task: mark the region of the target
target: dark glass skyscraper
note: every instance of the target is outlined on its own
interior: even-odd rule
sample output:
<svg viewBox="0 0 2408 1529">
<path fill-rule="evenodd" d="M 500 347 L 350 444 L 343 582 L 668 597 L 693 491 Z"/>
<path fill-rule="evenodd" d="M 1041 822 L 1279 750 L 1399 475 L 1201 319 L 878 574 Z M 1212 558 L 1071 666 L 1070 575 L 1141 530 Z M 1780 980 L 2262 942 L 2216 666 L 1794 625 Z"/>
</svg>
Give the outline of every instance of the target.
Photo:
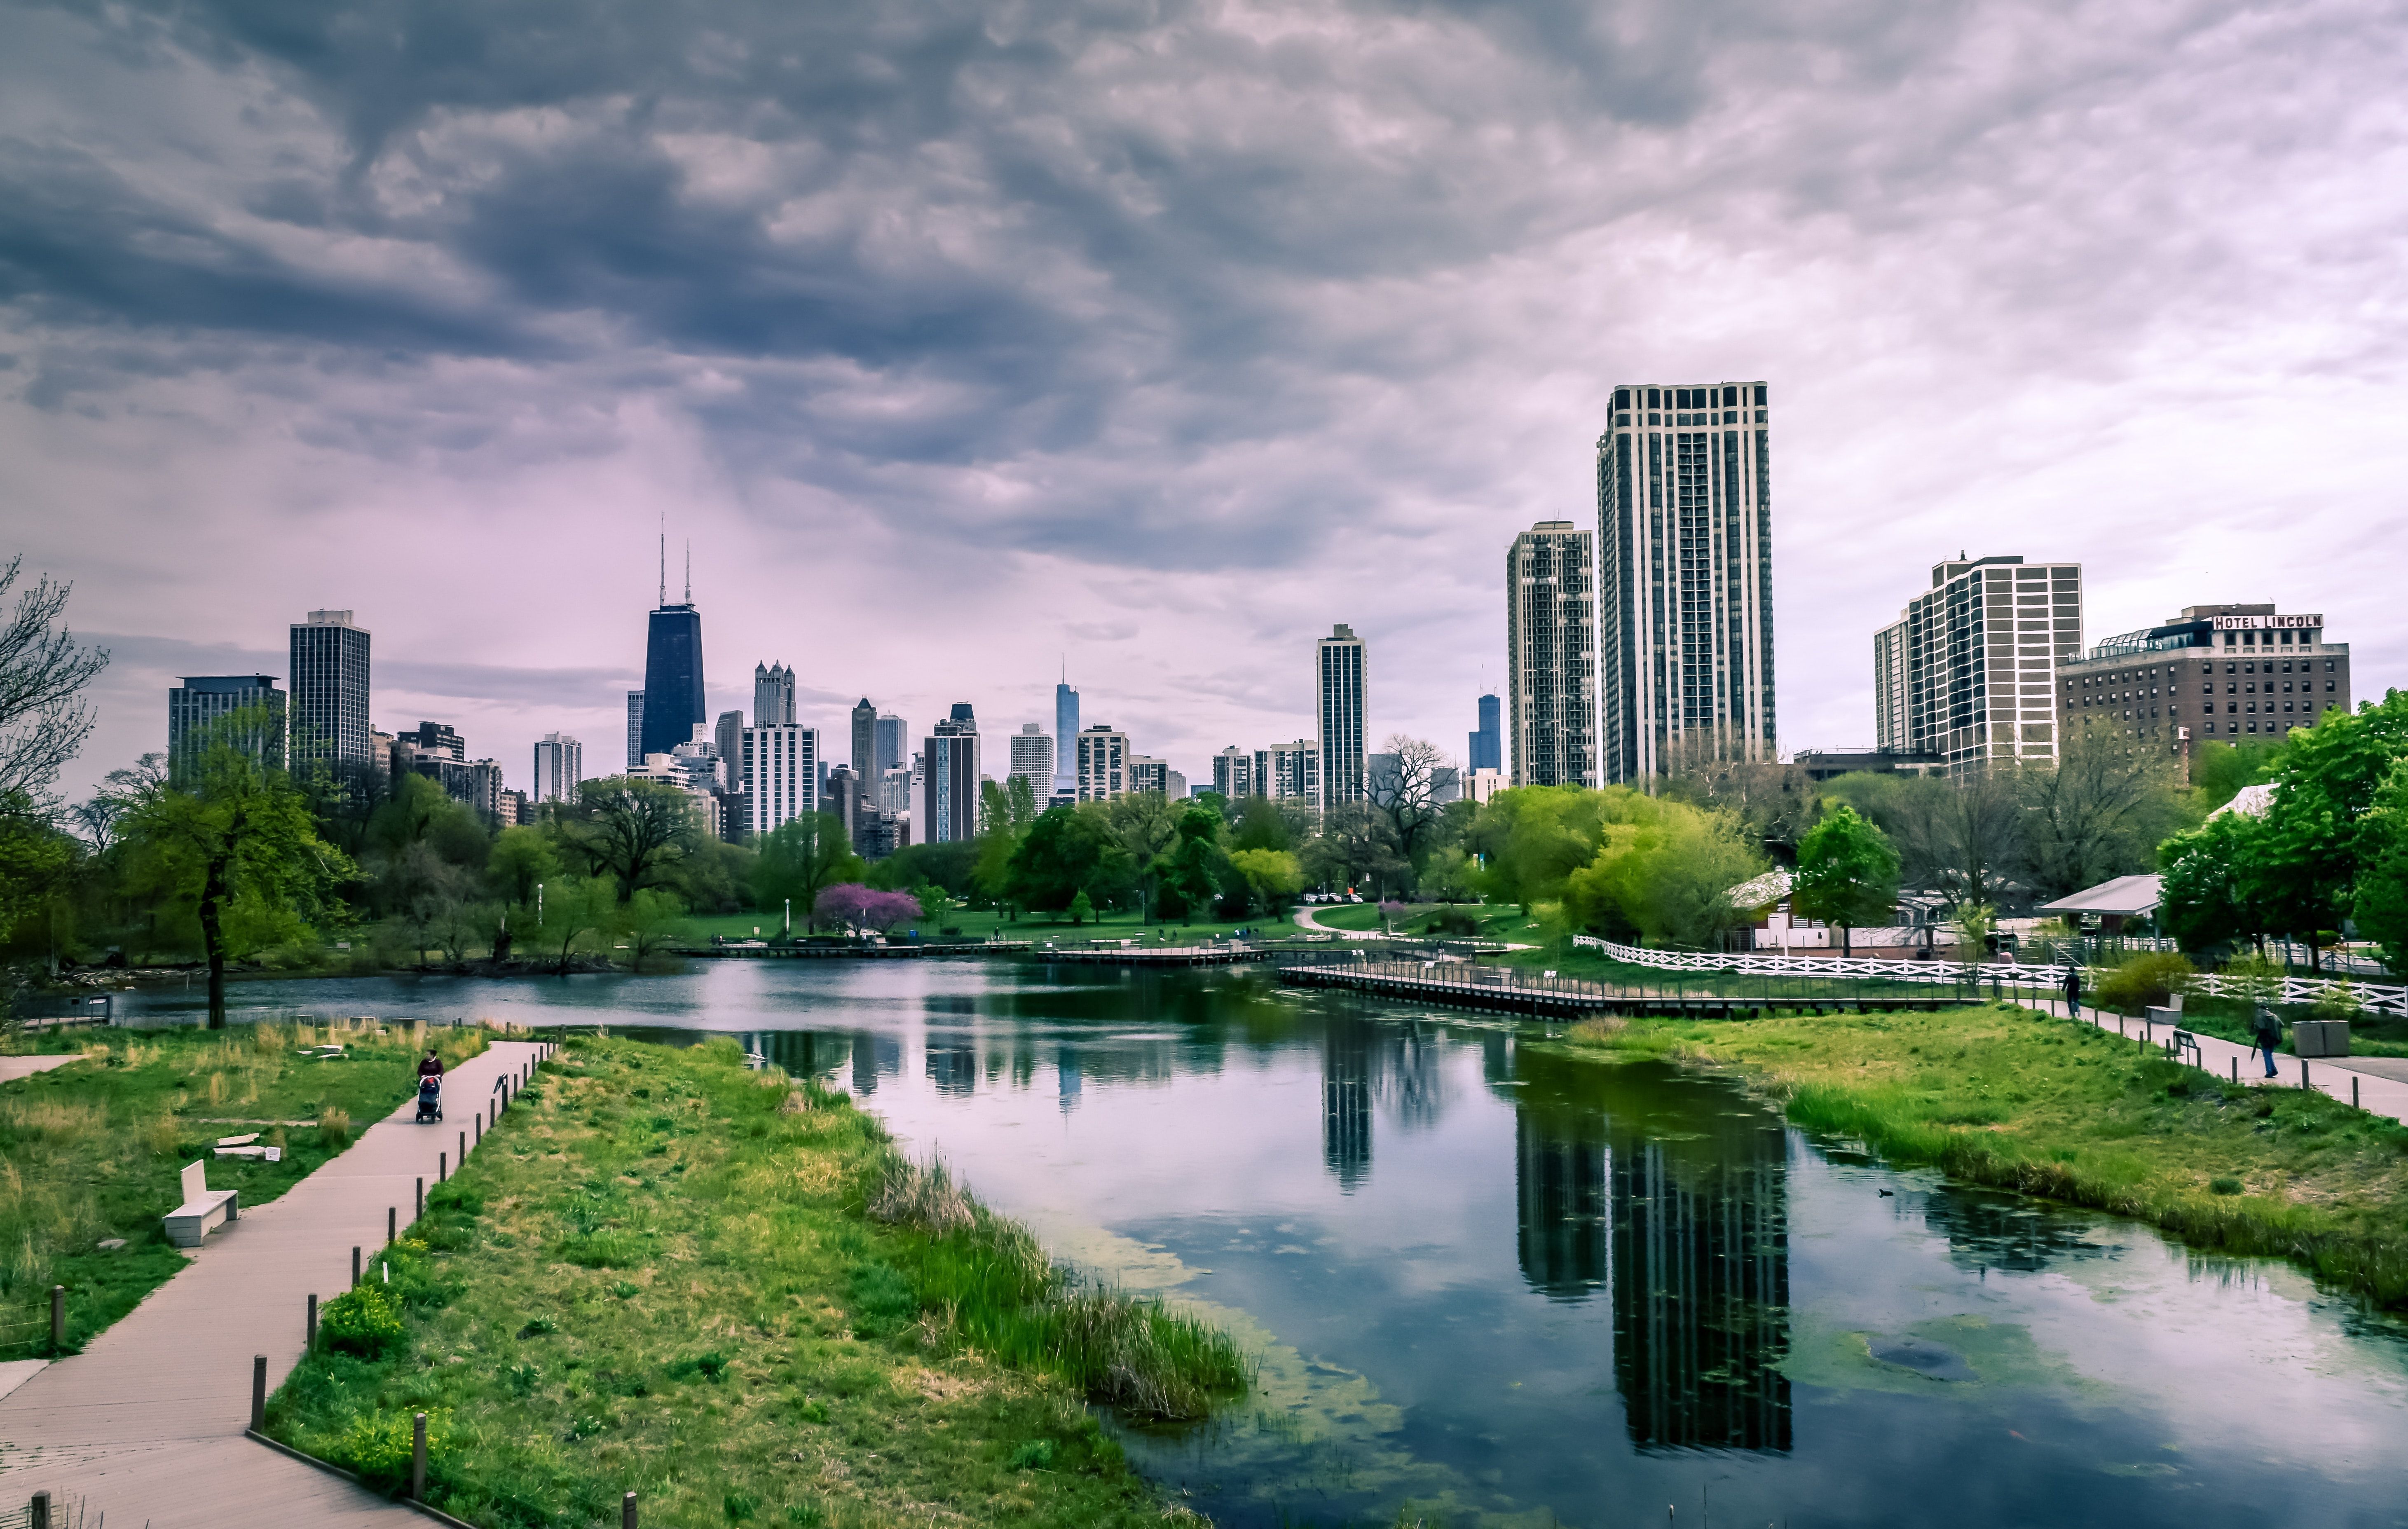
<svg viewBox="0 0 2408 1529">
<path fill-rule="evenodd" d="M 353 622 L 351 609 L 311 610 L 308 621 L 290 627 L 289 711 L 292 761 L 296 767 L 322 762 L 339 767 L 370 764 L 374 755 L 370 712 L 370 634 Z"/>
<path fill-rule="evenodd" d="M 1499 698 L 1493 693 L 1478 697 L 1478 730 L 1469 734 L 1468 768 L 1471 770 L 1501 770 L 1501 736 Z"/>
<path fill-rule="evenodd" d="M 641 730 L 641 755 L 669 752 L 679 745 L 693 741 L 694 727 L 710 720 L 706 709 L 701 626 L 698 611 L 691 601 L 676 605 L 664 604 L 650 614 Z"/>
</svg>

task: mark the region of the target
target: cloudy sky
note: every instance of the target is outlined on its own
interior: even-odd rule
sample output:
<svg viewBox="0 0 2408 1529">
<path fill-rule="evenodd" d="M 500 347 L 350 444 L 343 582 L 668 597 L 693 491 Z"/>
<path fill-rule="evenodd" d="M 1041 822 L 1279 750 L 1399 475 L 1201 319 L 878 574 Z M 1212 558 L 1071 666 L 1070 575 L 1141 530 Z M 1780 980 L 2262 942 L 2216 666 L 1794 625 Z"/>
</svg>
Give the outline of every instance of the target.
<svg viewBox="0 0 2408 1529">
<path fill-rule="evenodd" d="M 1050 716 L 1059 653 L 1099 719 L 1197 778 L 1213 749 L 1309 734 L 1311 640 L 1343 621 L 1370 641 L 1371 725 L 1461 746 L 1479 689 L 1501 683 L 1503 550 L 1534 519 L 1593 520 L 1593 444 L 1615 383 L 1765 379 L 1770 386 L 1783 748 L 1870 742 L 1870 636 L 1957 550 L 2084 561 L 2089 640 L 2207 600 L 2274 600 L 2355 644 L 2361 695 L 2396 681 L 2408 650 L 2397 592 L 2408 466 L 2408 14 L 2397 0 L 2000 5 L 1982 0 L 1730 0 L 803 5 L 767 0 L 233 0 L 0 8 L 0 529 L 31 565 L 75 580 L 74 623 L 115 652 L 78 785 L 162 742 L 174 675 L 284 668 L 284 627 L 312 607 L 351 607 L 375 635 L 378 725 L 450 721 L 523 787 L 537 735 L 580 734 L 591 773 L 621 764 L 623 691 L 638 682 L 659 532 L 691 542 L 715 709 L 746 706 L 755 660 L 789 662 L 824 725 L 863 693 L 924 726 L 965 698 L 992 733 Z"/>
</svg>

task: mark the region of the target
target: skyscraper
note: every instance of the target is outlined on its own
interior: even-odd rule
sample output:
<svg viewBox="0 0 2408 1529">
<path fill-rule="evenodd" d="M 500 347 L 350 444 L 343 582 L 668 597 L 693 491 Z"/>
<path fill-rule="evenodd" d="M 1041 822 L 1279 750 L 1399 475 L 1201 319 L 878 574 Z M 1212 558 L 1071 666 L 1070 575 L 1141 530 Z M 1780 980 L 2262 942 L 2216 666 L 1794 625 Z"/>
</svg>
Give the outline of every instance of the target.
<svg viewBox="0 0 2408 1529">
<path fill-rule="evenodd" d="M 768 665 L 756 663 L 753 682 L 752 723 L 756 726 L 790 725 L 796 721 L 795 697 L 796 684 L 793 670 L 783 664 Z"/>
<path fill-rule="evenodd" d="M 291 625 L 289 653 L 291 758 L 295 768 L 315 763 L 364 766 L 372 764 L 370 708 L 370 633 L 355 624 L 351 609 L 311 610 L 306 622 Z"/>
<path fill-rule="evenodd" d="M 1513 786 L 1595 786 L 1594 609 L 1591 586 L 1591 537 L 1569 521 L 1547 521 L 1516 536 L 1508 554 L 1506 583 L 1509 688 Z"/>
<path fill-rule="evenodd" d="M 287 749 L 287 696 L 271 676 L 254 675 L 222 677 L 183 677 L 181 684 L 169 692 L 168 757 L 170 780 L 181 784 L 191 779 L 205 740 L 214 734 L 268 767 L 283 768 Z M 224 721 L 239 714 L 239 722 Z"/>
<path fill-rule="evenodd" d="M 551 802 L 572 803 L 578 801 L 581 772 L 581 744 L 575 738 L 556 732 L 538 740 L 534 747 L 534 789 L 530 798 L 535 803 Z"/>
<path fill-rule="evenodd" d="M 645 693 L 639 689 L 626 692 L 626 769 L 632 772 L 644 766 L 643 728 Z"/>
<path fill-rule="evenodd" d="M 875 780 L 877 773 L 877 747 L 876 727 L 879 712 L 867 697 L 863 697 L 850 712 L 851 752 L 849 760 L 857 779 L 865 782 Z"/>
<path fill-rule="evenodd" d="M 882 777 L 887 772 L 909 764 L 909 734 L 907 722 L 897 714 L 881 712 L 876 722 L 877 763 L 879 773 Z"/>
<path fill-rule="evenodd" d="M 1317 736 L 1325 807 L 1366 800 L 1368 795 L 1366 717 L 1366 653 L 1364 641 L 1354 636 L 1348 625 L 1337 624 L 1330 636 L 1316 640 L 1315 662 Z"/>
<path fill-rule="evenodd" d="M 1776 758 L 1767 386 L 1755 382 L 1690 387 L 1629 386 L 1614 390 L 1612 424 L 1598 441 L 1598 662 L 1603 715 L 1601 764 L 1606 783 L 1643 783 L 1693 753 L 1754 760 Z"/>
<path fill-rule="evenodd" d="M 1126 735 L 1102 722 L 1084 729 L 1075 739 L 1075 787 L 1078 801 L 1107 801 L 1128 793 L 1133 789 L 1128 764 L 1134 756 Z"/>
<path fill-rule="evenodd" d="M 721 763 L 722 785 L 727 792 L 742 791 L 741 751 L 743 736 L 746 730 L 744 714 L 738 709 L 720 713 L 713 727 L 712 742 Z"/>
<path fill-rule="evenodd" d="M 1168 797 L 1170 771 L 1166 761 L 1150 757 L 1132 755 L 1128 762 L 1129 790 L 1134 793 L 1148 793 Z"/>
<path fill-rule="evenodd" d="M 1010 761 L 1007 778 L 1023 777 L 1029 780 L 1032 792 L 1039 795 L 1050 794 L 1054 775 L 1054 740 L 1043 733 L 1038 723 L 1025 723 L 1010 740 Z"/>
<path fill-rule="evenodd" d="M 949 719 L 939 722 L 924 745 L 924 772 L 917 836 L 922 843 L 962 842 L 977 836 L 980 787 L 979 736 L 969 705 L 956 703 Z"/>
<path fill-rule="evenodd" d="M 1952 779 L 1980 772 L 1993 760 L 2057 758 L 2057 666 L 2081 659 L 2083 616 L 2081 565 L 2075 563 L 2027 565 L 2019 555 L 1960 559 L 1933 564 L 1930 588 L 1909 602 L 1899 620 L 1876 635 L 1874 649 L 1878 745 L 1883 751 L 1942 754 Z"/>
<path fill-rule="evenodd" d="M 1212 757 L 1212 791 L 1233 803 L 1257 793 L 1254 771 L 1255 754 L 1233 745 L 1226 747 Z"/>
<path fill-rule="evenodd" d="M 1312 807 L 1319 805 L 1321 786 L 1318 746 L 1312 739 L 1300 739 L 1254 751 L 1251 783 L 1253 793 L 1279 800 L 1293 800 Z"/>
<path fill-rule="evenodd" d="M 673 606 L 666 600 L 665 541 L 661 605 L 651 613 L 648 633 L 646 672 L 640 732 L 640 750 L 630 765 L 641 764 L 642 755 L 667 753 L 694 740 L 694 728 L 708 722 L 700 617 L 691 596 L 690 560 L 684 602 Z"/>
<path fill-rule="evenodd" d="M 821 771 L 820 736 L 818 730 L 786 722 L 743 728 L 738 767 L 748 834 L 756 839 L 797 817 L 821 811 L 818 789 Z"/>
<path fill-rule="evenodd" d="M 1054 734 L 1057 746 L 1054 783 L 1055 790 L 1076 791 L 1077 762 L 1072 745 L 1081 731 L 1080 693 L 1067 684 L 1067 658 L 1055 695 L 1055 726 Z"/>
<path fill-rule="evenodd" d="M 1498 697 L 1493 693 L 1483 693 L 1477 701 L 1478 729 L 1468 736 L 1468 770 L 1502 770 L 1502 743 Z"/>
</svg>

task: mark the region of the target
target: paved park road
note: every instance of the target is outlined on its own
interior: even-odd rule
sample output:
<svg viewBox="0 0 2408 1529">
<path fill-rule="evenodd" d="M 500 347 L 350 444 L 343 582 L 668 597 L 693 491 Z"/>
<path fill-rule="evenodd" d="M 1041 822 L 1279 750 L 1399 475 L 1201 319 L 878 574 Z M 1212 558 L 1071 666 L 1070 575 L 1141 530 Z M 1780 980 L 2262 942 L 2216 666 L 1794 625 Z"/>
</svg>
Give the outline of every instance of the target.
<svg viewBox="0 0 2408 1529">
<path fill-rule="evenodd" d="M 253 1355 L 265 1354 L 271 1393 L 295 1365 L 303 1349 L 307 1294 L 327 1299 L 347 1288 L 353 1245 L 370 1261 L 384 1240 L 388 1207 L 408 1222 L 416 1179 L 436 1184 L 437 1151 L 452 1152 L 503 1074 L 523 1075 L 546 1050 L 532 1042 L 497 1042 L 448 1076 L 444 1123 L 413 1125 L 414 1099 L 365 1131 L 354 1145 L 283 1195 L 210 1234 L 185 1268 L 78 1354 L 53 1364 L 0 1399 L 0 1512 L 19 1513 L 36 1490 L 51 1493 L 54 1524 L 97 1525 L 104 1514 L 113 1529 L 212 1529 L 216 1526 L 427 1524 L 421 1515 L 248 1438 Z"/>
</svg>

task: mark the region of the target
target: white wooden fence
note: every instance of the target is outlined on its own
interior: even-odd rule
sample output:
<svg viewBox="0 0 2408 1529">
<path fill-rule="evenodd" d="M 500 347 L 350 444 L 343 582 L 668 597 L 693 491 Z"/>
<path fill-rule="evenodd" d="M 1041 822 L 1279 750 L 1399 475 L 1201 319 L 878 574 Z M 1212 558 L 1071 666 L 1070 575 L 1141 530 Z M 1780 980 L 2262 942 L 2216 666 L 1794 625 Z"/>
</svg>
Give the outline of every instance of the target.
<svg viewBox="0 0 2408 1529">
<path fill-rule="evenodd" d="M 1574 935 L 1574 946 L 1597 950 L 1616 961 L 1667 970 L 1726 971 L 1742 975 L 1829 977 L 1954 984 L 1965 980 L 1969 970 L 2010 985 L 2062 987 L 2069 969 L 2065 965 L 1986 963 L 1974 966 L 1954 961 L 1786 956 L 1752 952 L 1731 953 L 1675 951 L 1632 947 L 1588 936 Z M 2408 1018 L 2408 988 L 2314 978 L 2290 977 L 2283 979 L 2275 1002 L 2310 1004 L 2344 986 L 2367 1012 Z M 2187 991 L 2214 996 L 2247 996 L 2243 983 L 2224 974 L 2207 973 L 2192 978 Z M 2086 993 L 2105 974 L 2106 968 L 2085 967 Z"/>
</svg>

